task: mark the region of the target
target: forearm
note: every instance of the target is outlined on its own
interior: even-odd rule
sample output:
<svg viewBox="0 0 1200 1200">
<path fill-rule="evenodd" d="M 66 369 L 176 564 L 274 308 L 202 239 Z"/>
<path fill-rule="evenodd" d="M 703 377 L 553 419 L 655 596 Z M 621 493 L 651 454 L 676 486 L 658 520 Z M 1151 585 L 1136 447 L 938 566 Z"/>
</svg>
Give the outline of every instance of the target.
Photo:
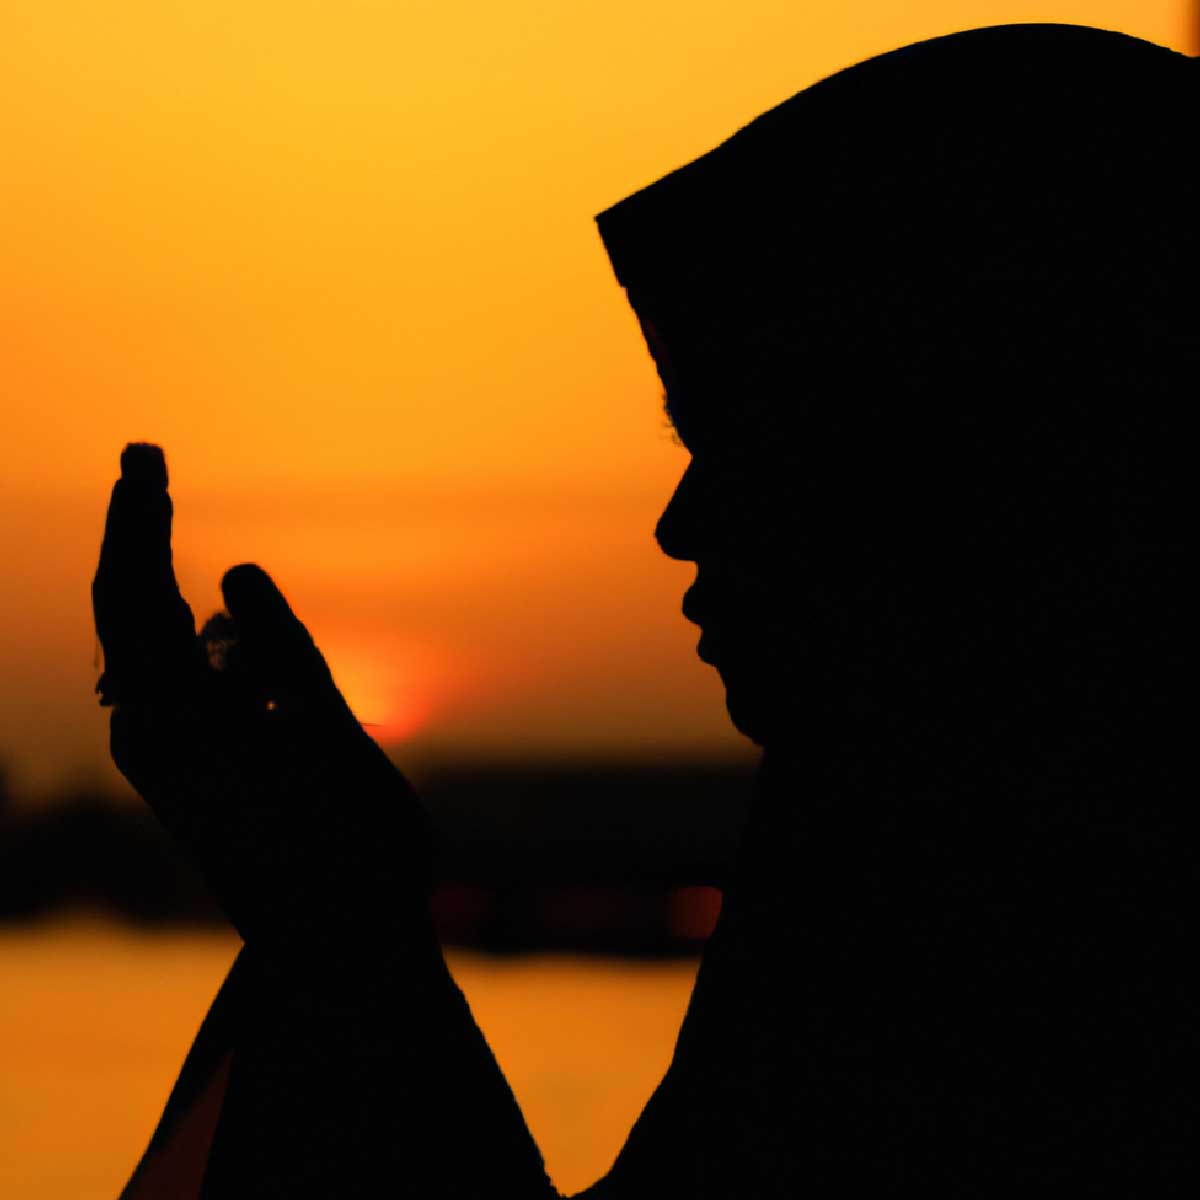
<svg viewBox="0 0 1200 1200">
<path fill-rule="evenodd" d="M 236 1021 L 234 1066 L 205 1180 L 205 1195 L 295 1196 L 300 1194 L 421 1196 L 430 1198 L 504 1195 L 553 1198 L 541 1159 L 510 1090 L 446 965 L 427 921 L 397 942 L 349 945 L 331 958 L 258 952 Z"/>
<path fill-rule="evenodd" d="M 198 1197 L 211 1142 L 224 1096 L 232 1055 L 237 1018 L 245 995 L 251 956 L 243 946 L 213 1000 L 188 1053 L 145 1152 L 121 1194 L 121 1200 L 139 1200 L 170 1195 L 181 1200 Z"/>
</svg>

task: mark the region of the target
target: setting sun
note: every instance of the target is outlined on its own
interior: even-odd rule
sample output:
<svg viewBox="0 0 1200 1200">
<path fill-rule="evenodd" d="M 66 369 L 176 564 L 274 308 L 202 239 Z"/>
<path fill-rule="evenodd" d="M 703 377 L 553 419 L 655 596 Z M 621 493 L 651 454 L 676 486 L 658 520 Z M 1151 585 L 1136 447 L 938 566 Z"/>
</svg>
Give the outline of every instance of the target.
<svg viewBox="0 0 1200 1200">
<path fill-rule="evenodd" d="M 401 640 L 383 635 L 368 643 L 350 633 L 340 635 L 335 632 L 325 639 L 324 652 L 338 686 L 354 714 L 376 740 L 385 745 L 401 743 L 424 730 L 453 699 L 451 692 L 455 674 L 449 663 L 418 642 L 406 644 Z"/>
</svg>

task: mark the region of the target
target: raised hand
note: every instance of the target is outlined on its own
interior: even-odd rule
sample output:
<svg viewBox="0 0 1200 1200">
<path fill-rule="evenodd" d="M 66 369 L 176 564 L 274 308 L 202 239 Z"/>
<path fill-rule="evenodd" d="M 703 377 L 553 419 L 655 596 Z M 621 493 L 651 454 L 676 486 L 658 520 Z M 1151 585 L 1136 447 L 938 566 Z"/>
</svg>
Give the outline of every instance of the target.
<svg viewBox="0 0 1200 1200">
<path fill-rule="evenodd" d="M 122 476 L 114 486 L 92 595 L 106 669 L 97 685 L 102 704 L 111 705 L 111 752 L 118 767 L 192 858 L 246 942 L 283 946 L 333 940 L 342 944 L 386 931 L 424 927 L 430 854 L 425 814 L 411 787 L 352 715 L 314 642 L 267 574 L 254 564 L 235 566 L 221 581 L 227 612 L 211 618 L 198 637 L 191 611 L 180 594 L 171 564 L 171 510 L 165 461 L 159 447 L 133 443 L 121 455 Z"/>
</svg>

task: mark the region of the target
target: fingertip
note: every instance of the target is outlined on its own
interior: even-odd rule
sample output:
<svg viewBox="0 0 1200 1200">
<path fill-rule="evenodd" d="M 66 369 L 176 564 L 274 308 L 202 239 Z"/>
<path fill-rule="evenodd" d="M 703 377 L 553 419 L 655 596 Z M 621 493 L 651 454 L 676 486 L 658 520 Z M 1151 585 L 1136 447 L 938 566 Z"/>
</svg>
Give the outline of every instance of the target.
<svg viewBox="0 0 1200 1200">
<path fill-rule="evenodd" d="M 236 610 L 249 604 L 253 604 L 265 595 L 278 590 L 268 574 L 256 563 L 241 563 L 228 569 L 221 578 L 221 592 L 229 612 L 237 616 Z"/>
<path fill-rule="evenodd" d="M 236 625 L 240 650 L 248 667 L 264 683 L 302 688 L 325 687 L 329 684 L 328 668 L 304 625 L 296 616 L 286 598 L 266 572 L 255 563 L 242 563 L 226 571 L 221 585 L 227 611 Z"/>
<path fill-rule="evenodd" d="M 254 563 L 242 563 L 228 569 L 221 580 L 221 590 L 227 610 L 236 619 L 257 614 L 268 608 L 286 607 L 286 601 L 266 571 Z"/>
<path fill-rule="evenodd" d="M 249 581 L 252 587 L 255 581 L 268 577 L 266 571 L 256 563 L 250 562 L 244 562 L 228 568 L 223 576 L 221 585 L 223 589 L 229 586 L 237 587 L 242 585 L 242 580 Z"/>
<path fill-rule="evenodd" d="M 126 445 L 120 456 L 121 476 L 123 480 L 144 483 L 165 489 L 168 485 L 168 474 L 163 450 L 157 444 L 142 442 L 134 442 Z"/>
</svg>

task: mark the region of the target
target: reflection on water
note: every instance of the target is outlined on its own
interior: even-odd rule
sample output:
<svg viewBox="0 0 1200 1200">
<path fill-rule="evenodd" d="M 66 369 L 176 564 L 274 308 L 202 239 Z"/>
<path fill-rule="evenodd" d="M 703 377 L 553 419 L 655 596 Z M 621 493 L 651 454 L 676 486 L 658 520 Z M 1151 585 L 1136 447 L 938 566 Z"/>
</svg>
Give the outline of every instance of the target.
<svg viewBox="0 0 1200 1200">
<path fill-rule="evenodd" d="M 0 1196 L 36 1200 L 115 1198 L 142 1150 L 194 1032 L 238 947 L 234 935 L 209 932 L 135 932 L 93 919 L 78 919 L 0 931 Z M 695 962 L 644 963 L 547 957 L 495 960 L 458 952 L 447 957 L 515 1092 L 558 1188 L 569 1193 L 581 1189 L 605 1171 L 668 1062 L 695 973 Z"/>
</svg>

